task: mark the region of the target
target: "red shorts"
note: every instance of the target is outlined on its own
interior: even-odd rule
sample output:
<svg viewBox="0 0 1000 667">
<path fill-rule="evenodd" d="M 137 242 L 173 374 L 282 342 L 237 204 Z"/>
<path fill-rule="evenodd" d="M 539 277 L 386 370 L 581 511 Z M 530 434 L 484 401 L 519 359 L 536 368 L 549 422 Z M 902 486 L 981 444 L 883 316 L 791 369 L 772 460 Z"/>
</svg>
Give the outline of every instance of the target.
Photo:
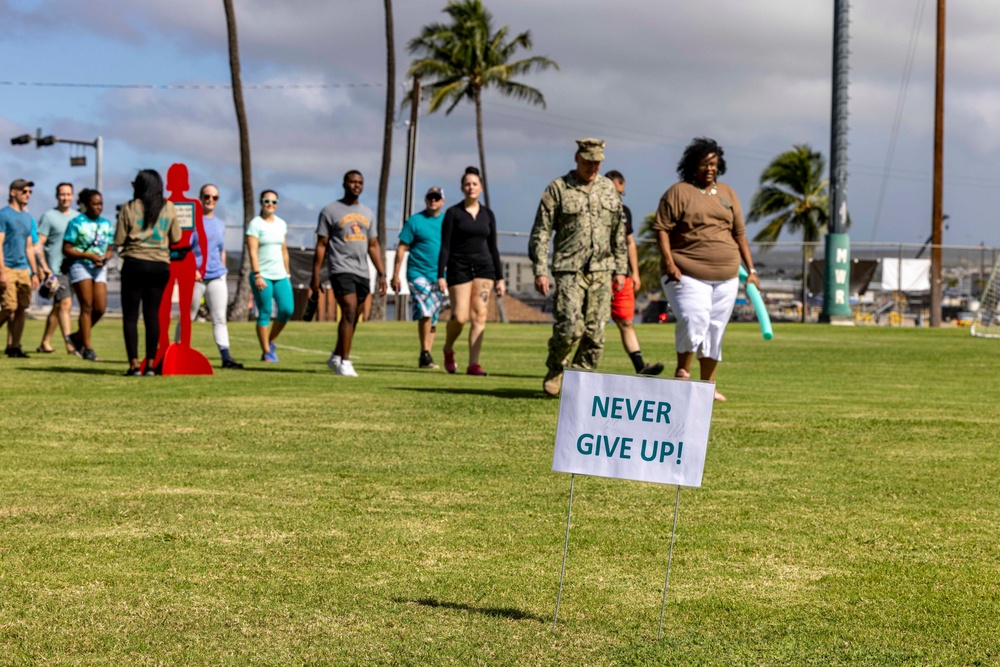
<svg viewBox="0 0 1000 667">
<path fill-rule="evenodd" d="M 618 291 L 614 291 L 613 286 L 612 315 L 613 320 L 617 322 L 633 320 L 635 309 L 635 298 L 632 278 L 626 275 L 624 287 Z"/>
</svg>

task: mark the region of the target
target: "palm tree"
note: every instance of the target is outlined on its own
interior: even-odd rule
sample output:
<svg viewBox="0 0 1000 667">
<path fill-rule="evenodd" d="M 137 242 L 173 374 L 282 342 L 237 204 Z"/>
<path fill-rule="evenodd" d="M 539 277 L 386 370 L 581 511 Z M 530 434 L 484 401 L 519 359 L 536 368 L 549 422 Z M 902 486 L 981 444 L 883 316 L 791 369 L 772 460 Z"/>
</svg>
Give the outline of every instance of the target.
<svg viewBox="0 0 1000 667">
<path fill-rule="evenodd" d="M 768 220 L 767 224 L 753 239 L 758 242 L 774 243 L 785 228 L 791 231 L 802 231 L 803 244 L 802 251 L 803 270 L 802 285 L 802 322 L 807 321 L 807 310 L 808 295 L 806 273 L 809 261 L 820 238 L 828 232 L 829 212 L 828 179 L 823 177 L 825 162 L 823 156 L 805 143 L 780 154 L 765 168 L 760 177 L 760 187 L 754 195 L 747 219 L 748 223 Z M 847 226 L 851 223 L 848 215 Z"/>
<path fill-rule="evenodd" d="M 378 197 L 377 232 L 383 266 L 385 265 L 386 239 L 386 208 L 388 184 L 390 172 L 395 100 L 395 54 L 392 0 L 384 0 L 385 12 L 386 46 L 387 64 L 386 100 L 382 159 Z M 385 319 L 386 297 L 375 294 L 372 306 L 372 319 L 377 322 Z"/>
<path fill-rule="evenodd" d="M 662 273 L 661 266 L 662 257 L 657 242 L 656 233 L 653 229 L 656 217 L 656 213 L 650 213 L 644 217 L 641 228 L 634 237 L 637 249 L 641 287 L 640 293 L 653 292 L 660 293 L 660 281 Z"/>
<path fill-rule="evenodd" d="M 436 112 L 446 101 L 451 101 L 445 112 L 449 115 L 463 98 L 475 104 L 478 151 L 486 206 L 490 205 L 482 127 L 482 93 L 485 88 L 495 88 L 504 95 L 545 108 L 545 99 L 540 91 L 512 79 L 533 70 L 559 69 L 557 63 L 543 56 L 537 56 L 511 61 L 519 49 L 531 50 L 532 44 L 529 31 L 525 31 L 509 39 L 509 25 L 494 31 L 494 18 L 480 0 L 451 0 L 443 11 L 451 18 L 452 24 L 433 23 L 424 27 L 419 35 L 408 43 L 410 53 L 420 57 L 412 62 L 408 75 L 429 80 L 429 112 Z"/>
<path fill-rule="evenodd" d="M 232 89 L 239 134 L 244 219 L 243 224 L 244 231 L 254 215 L 254 202 L 248 126 L 243 96 L 236 19 L 232 0 L 223 0 L 226 17 Z M 250 295 L 250 289 L 248 277 L 251 268 L 249 254 L 246 249 L 245 234 L 240 271 L 236 293 L 228 307 L 227 317 L 231 320 L 246 320 Z"/>
<path fill-rule="evenodd" d="M 807 145 L 803 144 L 780 154 L 765 168 L 760 177 L 760 186 L 753 197 L 747 220 L 748 224 L 766 220 L 767 224 L 753 239 L 758 242 L 775 243 L 783 230 L 801 231 L 804 244 L 816 244 L 827 231 L 829 222 L 828 179 L 824 177 L 825 161 L 822 155 Z M 805 246 L 810 254 L 812 246 Z"/>
</svg>

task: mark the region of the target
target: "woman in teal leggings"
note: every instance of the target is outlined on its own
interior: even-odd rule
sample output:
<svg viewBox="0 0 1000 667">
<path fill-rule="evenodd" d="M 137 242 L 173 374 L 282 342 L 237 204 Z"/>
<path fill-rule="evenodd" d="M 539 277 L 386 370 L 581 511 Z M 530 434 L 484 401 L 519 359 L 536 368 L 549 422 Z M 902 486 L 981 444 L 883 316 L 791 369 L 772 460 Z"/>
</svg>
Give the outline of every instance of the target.
<svg viewBox="0 0 1000 667">
<path fill-rule="evenodd" d="M 294 305 L 289 268 L 289 256 L 286 242 L 287 224 L 275 214 L 278 203 L 278 194 L 272 190 L 266 190 L 261 193 L 261 214 L 250 221 L 246 231 L 246 239 L 253 272 L 250 281 L 258 313 L 256 330 L 262 351 L 261 361 L 278 362 L 275 340 L 291 317 Z M 278 307 L 275 321 L 269 330 L 273 302 Z"/>
</svg>

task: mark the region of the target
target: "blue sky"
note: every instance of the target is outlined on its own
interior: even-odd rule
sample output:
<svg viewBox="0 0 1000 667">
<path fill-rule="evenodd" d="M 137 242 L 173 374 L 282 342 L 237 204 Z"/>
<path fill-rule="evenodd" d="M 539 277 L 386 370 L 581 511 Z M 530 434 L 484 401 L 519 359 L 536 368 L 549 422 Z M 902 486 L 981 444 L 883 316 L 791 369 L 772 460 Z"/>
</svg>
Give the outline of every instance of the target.
<svg viewBox="0 0 1000 667">
<path fill-rule="evenodd" d="M 730 172 L 725 176 L 748 206 L 760 173 L 772 156 L 805 142 L 828 154 L 833 0 L 717 0 L 710 7 L 695 1 L 620 3 L 501 0 L 488 3 L 499 24 L 532 31 L 536 52 L 560 62 L 561 69 L 523 78 L 546 94 L 548 109 L 532 108 L 488 92 L 485 107 L 485 137 L 493 207 L 502 231 L 528 231 L 538 199 L 548 181 L 571 168 L 575 137 L 596 136 L 608 140 L 606 167 L 626 173 L 627 200 L 637 217 L 654 210 L 660 195 L 676 179 L 674 167 L 683 147 L 693 136 L 710 135 L 724 145 Z M 340 179 L 347 169 L 360 168 L 368 179 L 364 202 L 376 206 L 384 98 L 384 37 L 382 3 L 371 0 L 299 0 L 283 3 L 237 0 L 244 84 L 324 84 L 325 88 L 246 91 L 256 191 L 268 186 L 281 192 L 280 214 L 292 225 L 312 226 L 321 207 L 341 195 Z M 848 197 L 855 241 L 922 242 L 930 232 L 932 144 L 934 0 L 858 0 L 852 3 L 852 70 Z M 7 50 L 0 62 L 0 82 L 170 85 L 229 83 L 223 3 L 200 0 L 96 1 L 0 0 Z M 105 138 L 105 197 L 110 204 L 129 199 L 129 184 L 137 169 L 187 162 L 194 184 L 212 180 L 222 188 L 221 214 L 235 224 L 241 219 L 236 125 L 229 89 L 111 89 L 0 85 L 0 127 L 6 139 L 36 129 L 68 139 Z M 945 243 L 1000 245 L 994 202 L 1000 188 L 1000 14 L 991 0 L 950 3 L 944 209 L 950 217 Z M 416 192 L 440 184 L 454 203 L 463 167 L 477 162 L 473 114 L 464 104 L 452 114 L 421 117 Z M 11 146 L 5 138 L 0 155 L 0 181 L 24 176 L 38 183 L 31 209 L 38 214 L 51 204 L 55 184 L 64 179 L 88 187 L 93 179 L 93 151 L 85 168 L 69 168 L 69 147 Z M 439 2 L 396 2 L 397 70 L 402 83 L 409 60 L 404 44 L 427 22 L 441 19 Z M 878 225 L 875 218 L 912 24 L 923 1 L 916 55 Z M 406 128 L 396 127 L 387 219 L 390 229 L 399 225 Z M 507 238 L 503 249 L 523 252 L 525 239 Z M 310 233 L 302 232 L 297 242 L 311 244 Z"/>
</svg>

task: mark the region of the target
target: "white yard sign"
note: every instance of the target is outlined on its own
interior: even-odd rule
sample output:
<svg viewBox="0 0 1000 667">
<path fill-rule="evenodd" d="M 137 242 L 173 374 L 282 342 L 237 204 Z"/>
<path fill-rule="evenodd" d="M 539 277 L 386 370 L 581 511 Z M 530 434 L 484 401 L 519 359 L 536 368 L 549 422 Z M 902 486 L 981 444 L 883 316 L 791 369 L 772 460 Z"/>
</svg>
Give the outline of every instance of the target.
<svg viewBox="0 0 1000 667">
<path fill-rule="evenodd" d="M 564 375 L 552 471 L 694 487 L 700 487 L 706 456 L 708 437 L 714 399 L 714 383 L 571 371 Z"/>
</svg>

